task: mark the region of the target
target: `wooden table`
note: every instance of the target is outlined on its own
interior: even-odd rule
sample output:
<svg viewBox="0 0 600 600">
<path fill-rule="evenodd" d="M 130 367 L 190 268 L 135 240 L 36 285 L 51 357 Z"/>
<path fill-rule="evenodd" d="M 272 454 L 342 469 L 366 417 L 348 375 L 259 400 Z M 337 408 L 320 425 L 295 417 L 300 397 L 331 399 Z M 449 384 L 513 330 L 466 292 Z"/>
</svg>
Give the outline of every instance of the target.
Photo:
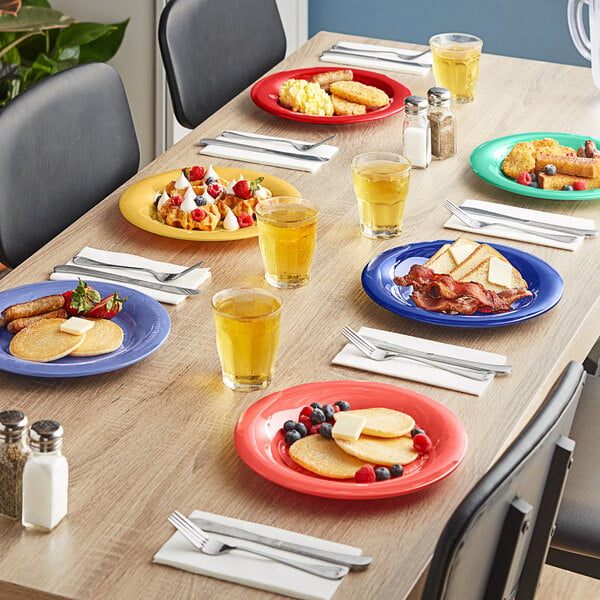
<svg viewBox="0 0 600 600">
<path fill-rule="evenodd" d="M 54 417 L 65 426 L 65 450 L 72 472 L 69 517 L 50 535 L 35 534 L 10 521 L 0 521 L 0 598 L 136 599 L 245 598 L 276 597 L 263 592 L 153 564 L 152 557 L 173 532 L 165 517 L 175 508 L 185 513 L 199 509 L 275 525 L 360 547 L 375 558 L 368 571 L 347 575 L 335 597 L 349 599 L 405 597 L 425 567 L 446 519 L 503 446 L 534 411 L 570 358 L 582 361 L 600 333 L 599 239 L 588 240 L 576 253 L 516 242 L 510 245 L 535 254 L 559 270 L 565 282 L 564 297 L 552 311 L 536 319 L 509 327 L 469 330 L 435 327 L 401 318 L 373 303 L 361 289 L 360 273 L 366 263 L 381 252 L 404 243 L 456 237 L 457 233 L 441 227 L 448 217 L 441 200 L 476 198 L 595 219 L 600 223 L 600 202 L 565 202 L 530 199 L 499 190 L 476 177 L 467 165 L 470 152 L 483 141 L 518 132 L 561 131 L 589 135 L 600 130 L 600 96 L 587 69 L 485 54 L 482 59 L 475 103 L 454 107 L 458 123 L 459 156 L 413 173 L 402 238 L 376 242 L 360 236 L 349 165 L 353 155 L 370 150 L 400 150 L 403 115 L 357 125 L 309 125 L 276 117 L 254 107 L 247 90 L 132 179 L 209 160 L 198 156 L 197 140 L 228 128 L 316 140 L 336 131 L 340 153 L 316 175 L 268 167 L 253 167 L 284 178 L 322 206 L 312 283 L 303 289 L 284 291 L 283 330 L 275 378 L 266 393 L 313 381 L 361 379 L 401 385 L 435 398 L 458 415 L 468 430 L 469 448 L 464 464 L 451 476 L 421 493 L 386 500 L 342 501 L 304 495 L 266 481 L 246 467 L 233 447 L 233 428 L 242 411 L 267 393 L 234 394 L 221 383 L 210 300 L 216 290 L 242 285 L 265 286 L 257 239 L 225 243 L 191 243 L 160 237 L 138 229 L 120 216 L 118 202 L 123 186 L 0 282 L 0 290 L 47 279 L 53 265 L 65 262 L 85 245 L 184 264 L 203 258 L 214 274 L 199 296 L 166 308 L 173 322 L 170 337 L 159 351 L 138 364 L 104 375 L 56 380 L 0 373 L 1 408 L 22 408 L 31 420 Z M 375 327 L 505 354 L 516 368 L 510 377 L 496 379 L 481 398 L 331 365 L 331 359 L 345 343 L 338 331 L 345 324 Z M 318 54 L 340 38 L 340 34 L 320 33 L 275 70 L 319 66 Z M 422 96 L 434 83 L 433 74 L 421 77 L 388 73 Z M 252 165 L 214 159 L 216 165 L 248 167 Z"/>
</svg>

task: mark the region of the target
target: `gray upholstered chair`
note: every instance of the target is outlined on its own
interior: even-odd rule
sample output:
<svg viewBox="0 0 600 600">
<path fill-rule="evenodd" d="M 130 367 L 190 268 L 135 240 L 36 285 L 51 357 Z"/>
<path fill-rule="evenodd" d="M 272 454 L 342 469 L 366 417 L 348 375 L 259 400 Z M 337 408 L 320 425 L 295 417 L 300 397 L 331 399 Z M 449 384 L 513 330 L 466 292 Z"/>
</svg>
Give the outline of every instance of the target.
<svg viewBox="0 0 600 600">
<path fill-rule="evenodd" d="M 533 598 L 546 556 L 551 535 L 575 443 L 568 437 L 584 384 L 585 372 L 580 364 L 574 362 L 569 365 L 532 420 L 489 471 L 471 491 L 450 518 L 438 542 L 424 588 L 422 600 L 501 600 L 507 598 L 529 600 Z"/>
<path fill-rule="evenodd" d="M 109 65 L 102 63 L 88 63 L 53 75 L 41 81 L 8 103 L 0 112 L 0 137 L 2 148 L 0 156 L 0 262 L 10 267 L 15 267 L 53 238 L 137 172 L 139 161 L 139 147 L 125 91 L 118 73 Z"/>
<path fill-rule="evenodd" d="M 275 0 L 170 0 L 162 12 L 159 24 L 158 39 L 175 115 L 180 124 L 189 128 L 195 127 L 270 69 L 284 57 L 286 48 L 285 35 Z"/>
</svg>

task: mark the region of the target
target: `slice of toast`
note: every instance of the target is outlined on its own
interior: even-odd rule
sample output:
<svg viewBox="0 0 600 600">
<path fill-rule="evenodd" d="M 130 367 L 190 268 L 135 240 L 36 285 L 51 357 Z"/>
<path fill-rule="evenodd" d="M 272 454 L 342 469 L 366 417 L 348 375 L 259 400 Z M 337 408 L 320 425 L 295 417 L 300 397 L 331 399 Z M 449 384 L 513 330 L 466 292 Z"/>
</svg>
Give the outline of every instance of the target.
<svg viewBox="0 0 600 600">
<path fill-rule="evenodd" d="M 586 184 L 586 189 L 593 189 L 600 188 L 600 177 L 587 178 L 561 174 L 550 175 L 540 172 L 538 175 L 538 180 L 540 188 L 550 190 L 562 190 L 564 185 L 572 185 L 576 181 L 584 181 Z"/>
<path fill-rule="evenodd" d="M 535 171 L 543 171 L 547 165 L 554 165 L 560 174 L 594 178 L 600 176 L 600 159 L 574 156 L 563 156 L 540 153 L 536 155 L 535 166 Z"/>
<path fill-rule="evenodd" d="M 466 282 L 477 282 L 482 284 L 484 288 L 492 291 L 499 292 L 510 289 L 517 288 L 523 288 L 527 289 L 527 284 L 520 274 L 507 260 L 502 257 L 502 262 L 509 265 L 510 269 L 508 276 L 508 285 L 498 283 L 498 278 L 492 275 L 492 262 L 499 259 L 495 256 L 489 256 L 459 280 Z"/>
<path fill-rule="evenodd" d="M 458 266 L 454 253 L 458 254 L 462 251 L 456 250 L 462 246 L 470 246 L 474 251 L 479 244 L 467 238 L 459 237 L 451 244 L 444 244 L 424 265 L 439 274 L 448 273 Z"/>
<path fill-rule="evenodd" d="M 473 270 L 488 257 L 493 256 L 505 261 L 507 260 L 496 250 L 492 247 L 486 244 L 480 244 L 470 255 L 449 273 L 452 278 L 458 281 L 462 280 L 462 278 Z"/>
</svg>

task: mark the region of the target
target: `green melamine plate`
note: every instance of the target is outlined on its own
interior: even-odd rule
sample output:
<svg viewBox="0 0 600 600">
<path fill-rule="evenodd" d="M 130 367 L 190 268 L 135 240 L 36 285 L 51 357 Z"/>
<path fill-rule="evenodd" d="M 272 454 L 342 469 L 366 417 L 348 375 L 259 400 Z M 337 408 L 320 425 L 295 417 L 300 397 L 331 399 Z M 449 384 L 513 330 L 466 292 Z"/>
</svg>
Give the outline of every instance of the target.
<svg viewBox="0 0 600 600">
<path fill-rule="evenodd" d="M 482 179 L 501 189 L 522 195 L 531 197 L 555 200 L 576 201 L 600 199 L 600 189 L 594 189 L 579 191 L 545 190 L 531 187 L 516 183 L 514 179 L 507 177 L 501 170 L 502 161 L 516 143 L 545 138 L 552 138 L 557 140 L 560 145 L 571 147 L 576 151 L 578 147 L 584 144 L 586 140 L 591 139 L 600 147 L 600 140 L 587 136 L 551 132 L 535 132 L 510 135 L 486 142 L 474 149 L 470 156 L 470 165 L 474 173 Z"/>
</svg>

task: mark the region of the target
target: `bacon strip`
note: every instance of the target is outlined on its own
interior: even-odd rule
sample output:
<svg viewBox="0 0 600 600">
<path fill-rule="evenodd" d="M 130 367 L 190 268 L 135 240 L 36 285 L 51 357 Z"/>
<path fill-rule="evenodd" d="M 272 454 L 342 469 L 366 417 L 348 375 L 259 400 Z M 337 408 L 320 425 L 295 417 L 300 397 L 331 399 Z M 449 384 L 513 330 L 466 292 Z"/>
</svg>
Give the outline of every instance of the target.
<svg viewBox="0 0 600 600">
<path fill-rule="evenodd" d="M 447 274 L 438 274 L 423 265 L 412 265 L 408 275 L 394 278 L 394 283 L 401 286 L 413 286 L 411 297 L 417 306 L 426 310 L 438 312 L 457 313 L 470 315 L 476 312 L 504 312 L 510 310 L 513 302 L 522 297 L 531 296 L 531 292 L 524 288 L 517 288 L 496 293 L 483 287 L 479 282 L 460 282 L 455 280 Z"/>
</svg>

